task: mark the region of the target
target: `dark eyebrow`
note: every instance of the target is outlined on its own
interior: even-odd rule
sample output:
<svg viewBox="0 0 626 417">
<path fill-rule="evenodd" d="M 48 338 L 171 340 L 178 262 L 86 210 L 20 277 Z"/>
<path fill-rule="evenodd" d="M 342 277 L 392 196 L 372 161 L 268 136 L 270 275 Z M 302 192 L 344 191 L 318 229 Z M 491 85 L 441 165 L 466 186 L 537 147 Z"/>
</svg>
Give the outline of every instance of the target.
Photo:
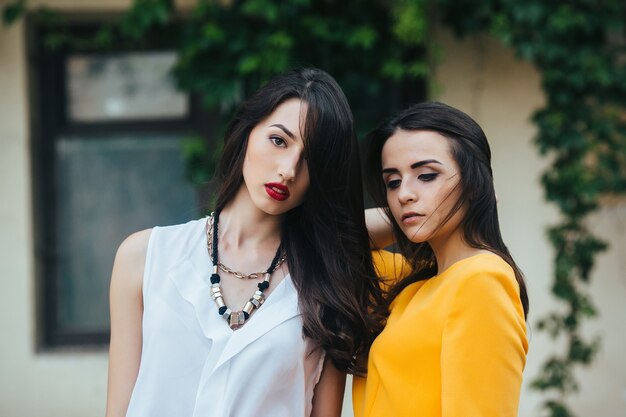
<svg viewBox="0 0 626 417">
<path fill-rule="evenodd" d="M 288 129 L 283 125 L 281 124 L 274 124 L 269 127 L 276 127 L 284 131 L 290 138 L 295 140 L 295 135 Z"/>
<path fill-rule="evenodd" d="M 442 163 L 437 160 L 433 159 L 426 159 L 428 160 L 424 160 L 416 162 L 411 165 L 411 169 L 415 169 L 422 166 L 433 163 L 441 165 L 443 165 Z M 398 168 L 387 168 L 382 170 L 382 174 L 389 173 L 393 173 L 398 172 Z"/>
</svg>

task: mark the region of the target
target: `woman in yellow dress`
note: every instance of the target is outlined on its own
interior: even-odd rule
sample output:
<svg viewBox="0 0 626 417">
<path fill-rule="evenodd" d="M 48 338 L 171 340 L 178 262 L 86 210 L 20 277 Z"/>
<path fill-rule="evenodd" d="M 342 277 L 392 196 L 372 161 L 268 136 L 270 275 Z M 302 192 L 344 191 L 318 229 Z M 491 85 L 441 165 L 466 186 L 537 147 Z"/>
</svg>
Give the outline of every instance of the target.
<svg viewBox="0 0 626 417">
<path fill-rule="evenodd" d="M 374 256 L 379 275 L 391 279 L 388 297 L 390 314 L 385 327 L 370 348 L 367 377 L 354 379 L 353 396 L 355 417 L 406 416 L 433 417 L 508 417 L 517 415 L 523 368 L 528 347 L 525 321 L 528 310 L 528 299 L 523 277 L 503 241 L 500 233 L 488 142 L 480 126 L 465 113 L 444 104 L 429 102 L 412 106 L 370 133 L 369 186 L 375 201 L 384 211 L 391 224 L 401 256 L 382 251 Z M 378 231 L 378 240 L 385 236 L 385 227 L 377 227 L 370 211 L 368 229 Z"/>
</svg>

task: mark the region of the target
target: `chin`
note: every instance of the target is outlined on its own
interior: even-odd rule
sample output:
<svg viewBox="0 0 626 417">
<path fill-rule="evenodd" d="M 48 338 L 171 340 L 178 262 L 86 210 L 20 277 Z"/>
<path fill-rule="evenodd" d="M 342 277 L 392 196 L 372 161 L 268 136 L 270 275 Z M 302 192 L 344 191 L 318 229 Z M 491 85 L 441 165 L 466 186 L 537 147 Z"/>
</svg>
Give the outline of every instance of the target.
<svg viewBox="0 0 626 417">
<path fill-rule="evenodd" d="M 422 231 L 417 232 L 414 230 L 408 229 L 404 229 L 403 232 L 406 237 L 413 243 L 417 244 L 425 242 L 427 239 L 427 234 Z"/>
<path fill-rule="evenodd" d="M 280 216 L 288 211 L 283 208 L 279 207 L 277 207 L 270 202 L 271 203 L 267 204 L 257 205 L 257 208 L 261 211 L 268 215 L 276 216 Z"/>
<path fill-rule="evenodd" d="M 262 211 L 269 215 L 278 216 L 285 214 L 293 208 L 290 204 L 285 204 L 288 202 L 277 202 L 269 199 L 265 201 L 264 200 L 261 204 L 257 204 L 257 207 Z"/>
<path fill-rule="evenodd" d="M 279 201 L 273 199 L 263 192 L 263 194 L 257 194 L 252 196 L 252 200 L 257 209 L 269 215 L 275 216 L 279 216 L 283 215 L 302 204 L 302 201 L 296 198 L 298 196 L 291 195 L 287 200 Z"/>
<path fill-rule="evenodd" d="M 267 209 L 269 210 L 264 210 L 266 214 L 274 216 L 280 216 L 288 212 L 290 210 L 275 210 Z"/>
<path fill-rule="evenodd" d="M 409 239 L 412 243 L 416 244 L 420 244 L 425 242 L 427 240 L 420 237 L 416 237 Z"/>
</svg>

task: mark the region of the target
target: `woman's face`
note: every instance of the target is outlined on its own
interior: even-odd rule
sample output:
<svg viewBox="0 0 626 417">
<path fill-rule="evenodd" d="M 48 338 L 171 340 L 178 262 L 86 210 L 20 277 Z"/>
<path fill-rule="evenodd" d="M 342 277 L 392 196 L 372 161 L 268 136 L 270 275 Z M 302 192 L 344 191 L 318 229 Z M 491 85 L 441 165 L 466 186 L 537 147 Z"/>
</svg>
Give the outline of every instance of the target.
<svg viewBox="0 0 626 417">
<path fill-rule="evenodd" d="M 276 108 L 269 116 L 262 120 L 254 127 L 249 136 L 243 167 L 244 185 L 256 207 L 268 214 L 279 215 L 284 213 L 301 204 L 309 187 L 309 176 L 307 163 L 304 157 L 304 143 L 301 134 L 304 130 L 304 126 L 307 108 L 307 104 L 299 99 L 294 98 L 285 101 Z"/>
<path fill-rule="evenodd" d="M 459 197 L 460 191 L 457 186 L 460 180 L 458 165 L 452 156 L 448 139 L 438 133 L 431 131 L 415 131 L 397 130 L 385 143 L 382 150 L 382 175 L 387 191 L 387 201 L 395 220 L 408 239 L 415 243 L 441 241 L 450 237 L 456 230 L 462 216 L 462 208 L 450 220 L 443 224 Z"/>
</svg>

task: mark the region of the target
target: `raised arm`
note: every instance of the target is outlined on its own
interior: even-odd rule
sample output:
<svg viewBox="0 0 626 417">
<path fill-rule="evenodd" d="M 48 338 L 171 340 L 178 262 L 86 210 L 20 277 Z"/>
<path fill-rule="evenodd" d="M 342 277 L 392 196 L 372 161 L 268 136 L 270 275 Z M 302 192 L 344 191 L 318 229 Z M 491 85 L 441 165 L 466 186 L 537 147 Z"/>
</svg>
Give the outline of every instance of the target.
<svg viewBox="0 0 626 417">
<path fill-rule="evenodd" d="M 115 258 L 112 274 L 110 289 L 110 305 L 111 333 L 109 353 L 108 388 L 106 410 L 106 417 L 125 417 L 139 369 L 142 345 L 142 321 L 143 311 L 142 288 L 144 268 L 148 242 L 151 230 L 146 230 L 131 235 L 120 245 Z"/>
<path fill-rule="evenodd" d="M 382 249 L 394 243 L 394 239 L 391 224 L 385 212 L 382 208 L 365 209 L 365 215 L 366 225 L 370 238 L 370 242 L 372 249 Z"/>
</svg>

